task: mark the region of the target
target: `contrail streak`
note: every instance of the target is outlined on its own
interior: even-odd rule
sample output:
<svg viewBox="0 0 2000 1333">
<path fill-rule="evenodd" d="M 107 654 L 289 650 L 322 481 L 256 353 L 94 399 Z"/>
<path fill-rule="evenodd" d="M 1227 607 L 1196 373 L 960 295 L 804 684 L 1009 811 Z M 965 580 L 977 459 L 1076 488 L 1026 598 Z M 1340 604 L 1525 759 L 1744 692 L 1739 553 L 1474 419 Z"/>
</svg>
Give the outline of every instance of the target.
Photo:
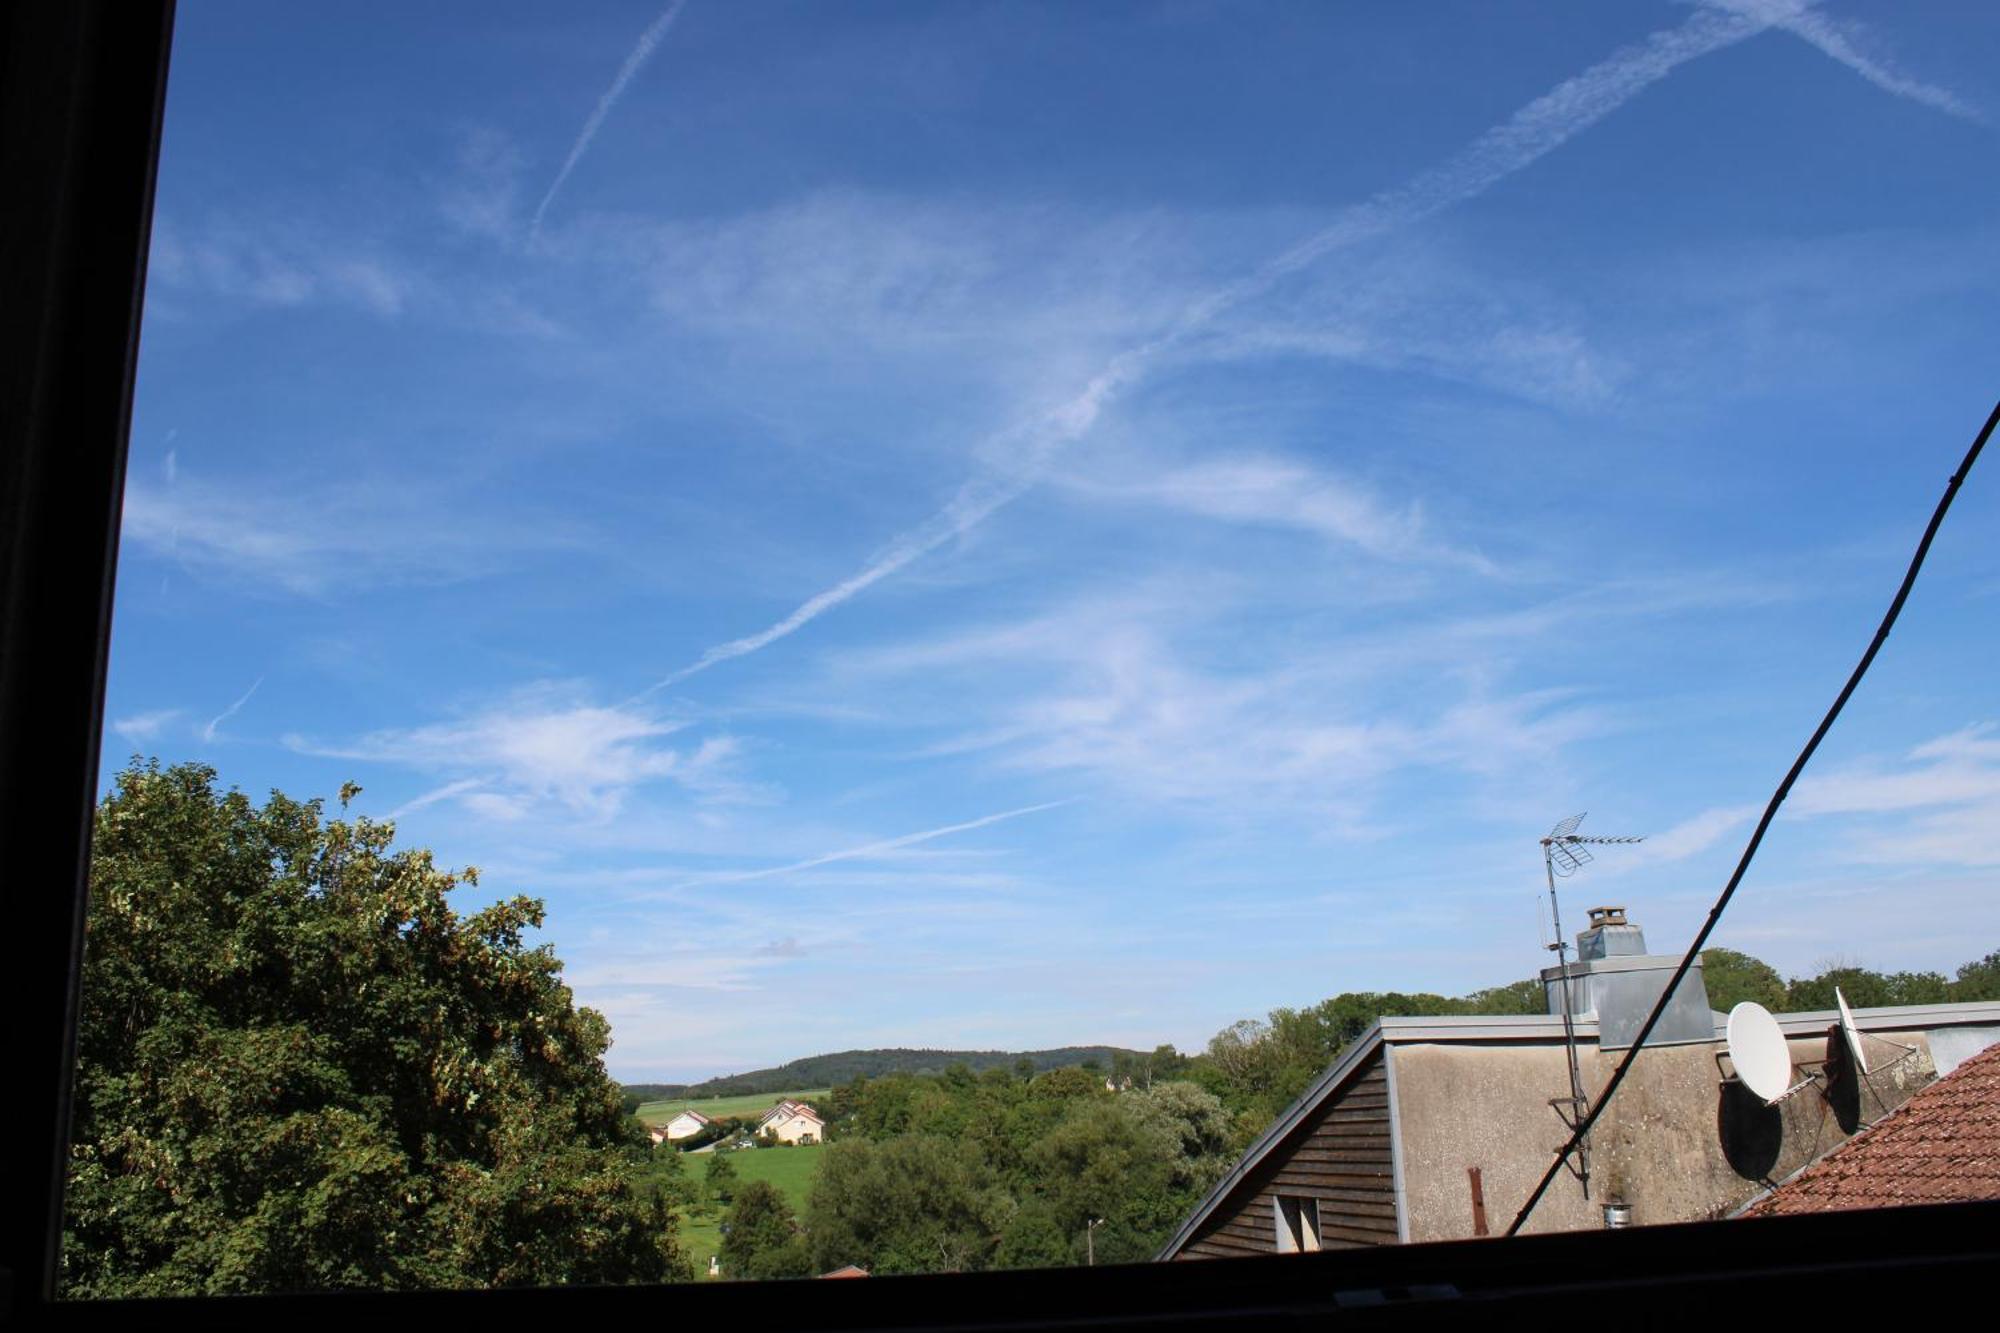
<svg viewBox="0 0 2000 1333">
<path fill-rule="evenodd" d="M 456 781 L 423 793 L 391 811 L 385 818 L 395 820 L 418 810 L 485 785 L 484 779 L 470 778 Z"/>
<path fill-rule="evenodd" d="M 240 711 L 261 686 L 264 677 L 259 677 L 246 692 L 220 714 L 208 722 L 203 729 L 202 736 L 204 742 L 212 742 L 215 738 L 219 726 Z"/>
<path fill-rule="evenodd" d="M 1701 10 L 1677 28 L 1660 31 L 1624 48 L 1531 102 L 1440 165 L 1348 209 L 1333 221 L 1237 282 L 1215 290 L 1187 307 L 1166 332 L 1113 358 L 1080 392 L 1054 409 L 987 440 L 988 445 L 1019 440 L 1022 461 L 1009 472 L 978 476 L 964 483 L 950 503 L 918 527 L 901 534 L 856 573 L 818 593 L 766 629 L 709 648 L 696 660 L 639 693 L 641 699 L 727 660 L 753 653 L 793 633 L 864 590 L 982 522 L 1038 482 L 1058 450 L 1088 432 L 1110 400 L 1144 376 L 1156 361 L 1224 313 L 1332 251 L 1374 238 L 1468 200 L 1559 147 L 1683 64 L 1746 39 L 1772 25 L 1762 14 Z"/>
<path fill-rule="evenodd" d="M 530 228 L 531 237 L 539 237 L 544 216 L 560 189 L 596 136 L 614 105 L 666 35 L 684 6 L 686 0 L 674 0 L 645 31 L 583 127 L 568 156 L 535 211 Z"/>
<path fill-rule="evenodd" d="M 792 873 L 842 861 L 868 858 L 935 839 L 1058 807 L 1068 802 L 1058 801 L 1034 805 L 988 815 L 973 820 L 837 851 L 782 866 L 750 871 L 699 875 L 668 887 L 676 889 L 709 883 L 738 882 Z"/>
<path fill-rule="evenodd" d="M 1803 40 L 1884 91 L 1979 125 L 1987 124 L 1985 115 L 1950 91 L 1903 74 L 1889 64 L 1860 50 L 1852 39 L 1853 24 L 1847 30 L 1812 7 L 1816 0 L 1711 0 L 1731 10 L 1763 20 Z"/>
</svg>

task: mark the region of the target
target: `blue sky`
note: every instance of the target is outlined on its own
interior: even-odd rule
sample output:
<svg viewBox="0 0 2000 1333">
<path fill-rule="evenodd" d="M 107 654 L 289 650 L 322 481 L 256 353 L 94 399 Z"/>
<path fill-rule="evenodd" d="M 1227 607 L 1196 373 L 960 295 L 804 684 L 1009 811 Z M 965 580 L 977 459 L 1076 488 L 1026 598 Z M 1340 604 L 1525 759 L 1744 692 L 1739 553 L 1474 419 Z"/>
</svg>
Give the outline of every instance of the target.
<svg viewBox="0 0 2000 1333">
<path fill-rule="evenodd" d="M 1661 950 L 1691 936 L 1769 791 L 1861 650 L 1958 455 L 1992 403 L 2000 278 L 2000 11 L 1976 4 L 730 4 L 182 6 L 174 56 L 119 573 L 104 761 L 201 759 L 251 794 L 365 788 L 355 806 L 484 878 L 465 900 L 536 893 L 578 996 L 613 1019 L 619 1077 L 692 1078 L 850 1046 L 1198 1045 L 1234 1019 L 1356 988 L 1474 990 L 1540 966 L 1538 836 L 1567 813 L 1649 842 L 1601 857 L 1564 902 L 1626 902 Z M 1974 475 L 1887 650 L 1774 833 L 1717 939 L 1799 972 L 1833 958 L 1943 970 L 2000 946 L 2000 699 L 1994 694 L 2000 480 Z"/>
</svg>

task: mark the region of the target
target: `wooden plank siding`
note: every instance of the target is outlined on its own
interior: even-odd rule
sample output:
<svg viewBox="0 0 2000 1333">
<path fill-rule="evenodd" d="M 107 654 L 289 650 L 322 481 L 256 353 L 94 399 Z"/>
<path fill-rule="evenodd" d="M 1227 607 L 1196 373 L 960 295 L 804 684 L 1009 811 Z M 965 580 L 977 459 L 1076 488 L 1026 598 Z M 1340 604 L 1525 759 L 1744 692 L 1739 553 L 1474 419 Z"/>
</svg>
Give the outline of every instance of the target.
<svg viewBox="0 0 2000 1333">
<path fill-rule="evenodd" d="M 1277 1253 L 1276 1199 L 1279 1194 L 1317 1199 L 1323 1249 L 1396 1244 L 1398 1239 L 1386 1066 L 1379 1050 L 1342 1088 L 1282 1142 L 1273 1146 L 1180 1250 L 1176 1259 L 1210 1258 Z"/>
</svg>

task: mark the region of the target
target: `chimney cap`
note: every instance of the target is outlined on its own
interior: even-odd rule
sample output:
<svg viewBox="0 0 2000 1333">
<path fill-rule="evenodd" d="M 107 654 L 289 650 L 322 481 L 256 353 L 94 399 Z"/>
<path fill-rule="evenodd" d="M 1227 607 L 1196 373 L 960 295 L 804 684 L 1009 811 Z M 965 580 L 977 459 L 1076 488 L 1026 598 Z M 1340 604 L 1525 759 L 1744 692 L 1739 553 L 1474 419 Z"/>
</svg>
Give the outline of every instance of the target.
<svg viewBox="0 0 2000 1333">
<path fill-rule="evenodd" d="M 1627 925 L 1626 910 L 1624 906 L 1601 906 L 1588 909 L 1589 922 L 1590 928 Z"/>
</svg>

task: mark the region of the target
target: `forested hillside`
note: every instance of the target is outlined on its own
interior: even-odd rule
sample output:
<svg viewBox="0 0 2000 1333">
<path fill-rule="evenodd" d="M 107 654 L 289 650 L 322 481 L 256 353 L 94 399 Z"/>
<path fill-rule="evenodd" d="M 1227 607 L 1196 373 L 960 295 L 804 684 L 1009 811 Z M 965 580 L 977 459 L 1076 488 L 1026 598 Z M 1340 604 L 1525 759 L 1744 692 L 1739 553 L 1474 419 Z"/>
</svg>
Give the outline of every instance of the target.
<svg viewBox="0 0 2000 1333">
<path fill-rule="evenodd" d="M 876 1077 L 891 1073 L 938 1074 L 957 1064 L 977 1073 L 996 1068 L 1016 1069 L 1025 1063 L 1030 1073 L 1093 1063 L 1108 1070 L 1118 1057 L 1136 1057 L 1142 1053 L 1109 1046 L 1075 1046 L 1036 1051 L 960 1050 L 898 1048 L 851 1050 L 796 1059 L 780 1066 L 713 1078 L 695 1084 L 633 1083 L 622 1086 L 643 1101 L 667 1099 L 699 1099 L 783 1092 L 804 1087 L 824 1087 L 861 1077 Z"/>
</svg>

